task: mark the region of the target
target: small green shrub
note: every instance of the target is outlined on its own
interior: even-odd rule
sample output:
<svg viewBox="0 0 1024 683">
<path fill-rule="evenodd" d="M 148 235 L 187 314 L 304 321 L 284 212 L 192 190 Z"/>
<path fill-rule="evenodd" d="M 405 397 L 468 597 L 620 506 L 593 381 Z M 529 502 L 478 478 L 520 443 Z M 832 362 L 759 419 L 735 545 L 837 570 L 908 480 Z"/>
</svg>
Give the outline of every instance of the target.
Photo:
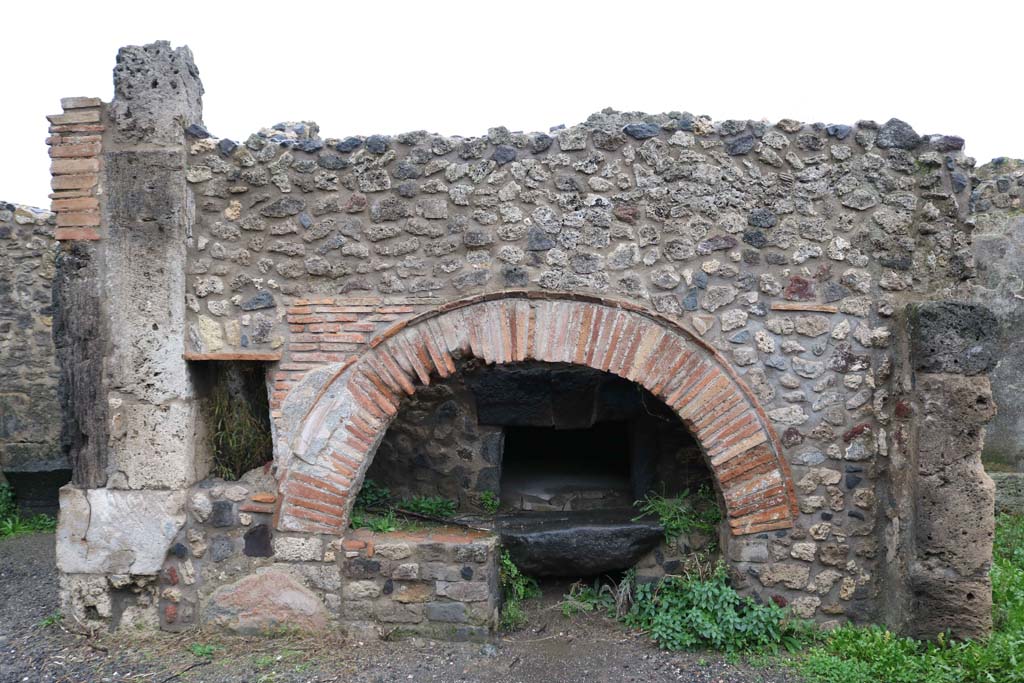
<svg viewBox="0 0 1024 683">
<path fill-rule="evenodd" d="M 688 490 L 675 497 L 667 498 L 659 494 L 651 493 L 644 499 L 635 503 L 643 514 L 633 521 L 639 520 L 643 515 L 655 515 L 664 529 L 666 542 L 671 543 L 683 535 L 697 530 L 713 536 L 721 519 L 721 514 L 713 490 L 706 486 L 700 488 L 696 495 L 691 496 Z"/>
<path fill-rule="evenodd" d="M 423 515 L 441 518 L 448 518 L 455 514 L 457 508 L 457 504 L 454 500 L 438 497 L 418 496 L 400 501 L 397 507 L 407 511 Z"/>
<path fill-rule="evenodd" d="M 567 594 L 563 596 L 563 600 L 559 604 L 562 614 L 567 617 L 579 614 L 585 614 L 599 612 L 603 612 L 609 616 L 615 617 L 615 600 L 613 588 L 607 583 L 603 583 L 597 578 L 591 586 L 579 581 L 572 584 Z"/>
<path fill-rule="evenodd" d="M 523 627 L 527 621 L 522 606 L 523 601 L 540 595 L 540 590 L 536 580 L 523 574 L 513 561 L 507 550 L 503 550 L 500 557 L 499 578 L 503 601 L 500 620 L 500 627 L 506 630 L 516 630 Z"/>
<path fill-rule="evenodd" d="M 493 491 L 484 491 L 479 496 L 479 503 L 482 509 L 489 514 L 493 514 L 498 511 L 500 504 L 500 499 Z"/>
<path fill-rule="evenodd" d="M 748 597 L 741 597 L 729 584 L 725 567 L 721 562 L 706 581 L 697 577 L 669 576 L 656 583 L 639 584 L 635 587 L 632 607 L 625 617 L 625 624 L 646 632 L 662 649 L 675 650 L 709 648 L 730 653 L 761 651 L 776 652 L 783 647 L 791 651 L 801 645 L 801 636 L 796 626 L 789 623 L 784 609 L 774 605 L 760 605 Z"/>
<path fill-rule="evenodd" d="M 50 532 L 56 530 L 57 520 L 49 515 L 39 514 L 28 517 L 22 517 L 15 502 L 13 491 L 9 485 L 3 483 L 0 487 L 0 538 L 4 538 L 23 534 L 41 532 Z"/>
<path fill-rule="evenodd" d="M 212 658 L 215 653 L 222 648 L 216 645 L 200 643 L 193 643 L 189 646 L 189 650 L 194 656 L 207 659 Z"/>
<path fill-rule="evenodd" d="M 41 620 L 38 625 L 43 628 L 59 625 L 63 619 L 63 614 L 59 612 L 55 612 L 48 615 Z"/>
<path fill-rule="evenodd" d="M 378 508 L 387 506 L 390 500 L 390 490 L 371 479 L 365 479 L 356 497 L 356 506 L 364 508 Z"/>
</svg>

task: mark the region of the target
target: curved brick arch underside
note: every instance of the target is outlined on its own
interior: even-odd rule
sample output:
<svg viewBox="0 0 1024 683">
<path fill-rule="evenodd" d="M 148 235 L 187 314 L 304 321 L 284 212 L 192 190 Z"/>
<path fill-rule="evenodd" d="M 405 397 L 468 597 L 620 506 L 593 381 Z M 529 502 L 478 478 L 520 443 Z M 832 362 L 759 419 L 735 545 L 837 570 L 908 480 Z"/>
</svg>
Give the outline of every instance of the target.
<svg viewBox="0 0 1024 683">
<path fill-rule="evenodd" d="M 437 376 L 444 378 L 456 372 L 455 357 L 475 357 L 492 364 L 530 360 L 578 364 L 609 372 L 639 383 L 673 409 L 702 446 L 722 495 L 731 534 L 740 535 L 792 527 L 797 511 L 793 482 L 778 442 L 754 396 L 723 359 L 684 328 L 668 320 L 629 305 L 579 297 L 552 299 L 520 293 L 460 301 L 399 324 L 373 340 L 364 354 L 315 374 L 292 391 L 285 403 L 285 412 L 296 416 L 280 436 L 277 456 L 280 491 L 277 525 L 280 530 L 340 535 L 347 526 L 349 513 L 366 470 L 403 397 Z"/>
</svg>

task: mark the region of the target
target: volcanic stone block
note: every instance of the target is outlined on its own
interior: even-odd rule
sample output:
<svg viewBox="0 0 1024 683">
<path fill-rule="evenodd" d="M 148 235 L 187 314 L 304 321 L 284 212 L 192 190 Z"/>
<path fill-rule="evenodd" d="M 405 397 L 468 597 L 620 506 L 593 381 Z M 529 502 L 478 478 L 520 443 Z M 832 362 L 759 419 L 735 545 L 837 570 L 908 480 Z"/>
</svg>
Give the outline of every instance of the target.
<svg viewBox="0 0 1024 683">
<path fill-rule="evenodd" d="M 990 310 L 980 305 L 955 302 L 934 302 L 908 307 L 911 348 L 914 369 L 923 372 L 974 375 L 986 372 L 995 366 L 997 355 L 994 350 L 998 325 L 996 318 Z"/>
<path fill-rule="evenodd" d="M 662 539 L 664 531 L 660 524 L 652 521 L 632 521 L 630 512 L 583 511 L 574 513 L 548 512 L 505 517 L 497 519 L 497 529 L 514 562 L 526 574 L 536 576 L 591 576 L 632 566 Z"/>
</svg>

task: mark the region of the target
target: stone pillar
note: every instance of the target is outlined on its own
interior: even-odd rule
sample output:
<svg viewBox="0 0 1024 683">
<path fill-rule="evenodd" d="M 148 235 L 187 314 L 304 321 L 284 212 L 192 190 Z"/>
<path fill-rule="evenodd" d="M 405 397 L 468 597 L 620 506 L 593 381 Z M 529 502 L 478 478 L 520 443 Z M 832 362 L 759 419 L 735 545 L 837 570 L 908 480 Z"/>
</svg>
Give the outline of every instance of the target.
<svg viewBox="0 0 1024 683">
<path fill-rule="evenodd" d="M 67 217 L 58 209 L 58 225 L 78 228 L 57 237 L 64 240 L 55 292 L 59 312 L 55 332 L 63 379 L 62 396 L 67 417 L 65 432 L 75 471 L 73 483 L 62 490 L 57 552 L 65 614 L 79 623 L 102 620 L 122 611 L 119 605 L 135 605 L 123 618 L 154 618 L 153 602 L 144 596 L 184 518 L 185 489 L 207 473 L 208 465 L 196 456 L 197 402 L 184 356 L 185 249 L 194 215 L 185 179 L 185 126 L 201 123 L 201 85 L 189 48 L 173 49 L 166 41 L 148 45 L 121 48 L 114 71 L 115 97 L 111 105 L 96 107 L 103 125 L 101 153 L 80 170 L 97 176 L 87 214 Z"/>
<path fill-rule="evenodd" d="M 927 639 L 947 630 L 956 638 L 983 637 L 991 630 L 991 584 L 989 576 L 994 528 L 994 484 L 982 468 L 981 455 L 986 424 L 996 413 L 988 373 L 995 364 L 993 344 L 997 326 L 993 313 L 978 305 L 948 302 L 913 305 L 908 311 L 910 364 L 913 391 L 912 446 L 907 465 L 913 474 L 908 483 L 913 500 L 909 555 L 906 562 L 909 616 L 907 622 L 909 635 Z"/>
</svg>

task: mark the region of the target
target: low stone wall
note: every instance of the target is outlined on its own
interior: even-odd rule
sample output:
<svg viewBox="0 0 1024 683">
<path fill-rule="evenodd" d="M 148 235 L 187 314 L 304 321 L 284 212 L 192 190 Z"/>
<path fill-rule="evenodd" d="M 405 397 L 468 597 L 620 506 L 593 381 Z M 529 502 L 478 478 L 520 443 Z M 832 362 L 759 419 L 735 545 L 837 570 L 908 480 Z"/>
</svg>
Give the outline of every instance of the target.
<svg viewBox="0 0 1024 683">
<path fill-rule="evenodd" d="M 497 624 L 499 601 L 498 570 L 498 539 L 494 535 L 452 527 L 442 527 L 413 533 L 399 532 L 377 534 L 366 530 L 351 531 L 341 541 L 341 603 L 339 619 L 348 631 L 364 631 L 383 635 L 414 634 L 459 640 L 485 639 Z"/>
<path fill-rule="evenodd" d="M 204 480 L 189 492 L 186 517 L 172 523 L 170 552 L 155 568 L 135 564 L 148 559 L 139 556 L 106 579 L 88 575 L 88 566 L 62 578 L 63 593 L 71 598 L 64 609 L 78 623 L 91 624 L 110 618 L 121 628 L 143 626 L 181 632 L 202 623 L 241 633 L 264 633 L 282 629 L 320 630 L 332 623 L 363 638 L 415 634 L 458 640 L 486 638 L 496 624 L 499 601 L 497 536 L 456 527 L 431 527 L 415 532 L 373 533 L 368 530 L 350 530 L 340 537 L 276 532 L 272 524 L 277 485 L 262 468 L 248 473 L 239 481 Z M 142 522 L 125 534 L 153 532 Z M 134 539 L 138 548 L 160 535 Z M 110 506 L 99 503 L 96 514 Z M 114 556 L 99 561 L 117 562 Z M 76 490 L 66 487 L 66 496 Z"/>
</svg>

